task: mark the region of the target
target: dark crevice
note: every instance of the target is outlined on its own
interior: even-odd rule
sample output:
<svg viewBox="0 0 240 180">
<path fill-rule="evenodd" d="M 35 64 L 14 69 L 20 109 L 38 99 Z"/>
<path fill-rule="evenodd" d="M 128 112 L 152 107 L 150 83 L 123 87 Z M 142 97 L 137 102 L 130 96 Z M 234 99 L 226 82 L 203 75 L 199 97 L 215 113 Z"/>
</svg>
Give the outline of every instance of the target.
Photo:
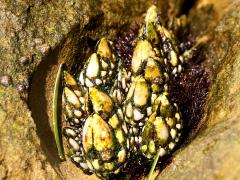
<svg viewBox="0 0 240 180">
<path fill-rule="evenodd" d="M 183 139 L 189 141 L 197 134 L 199 129 L 201 125 L 201 121 L 205 110 L 205 104 L 207 99 L 210 83 L 209 76 L 208 72 L 202 64 L 193 64 L 191 65 L 187 65 L 184 70 L 182 74 L 178 77 L 173 79 L 170 83 L 170 96 L 173 101 L 177 103 L 180 108 L 185 125 Z"/>
<path fill-rule="evenodd" d="M 43 59 L 37 68 L 30 80 L 28 103 L 29 108 L 32 112 L 32 116 L 36 125 L 37 134 L 40 140 L 40 145 L 42 149 L 46 155 L 47 159 L 51 165 L 55 170 L 61 179 L 65 179 L 65 178 L 60 169 L 60 165 L 61 161 L 58 155 L 57 148 L 55 142 L 52 125 L 52 115 L 53 89 L 58 68 L 60 63 L 65 62 L 64 68 L 72 72 L 76 72 L 76 67 L 82 67 L 82 65 L 87 56 L 93 51 L 96 41 L 90 38 L 89 37 L 96 27 L 92 25 L 94 21 L 90 20 L 90 22 L 88 26 L 80 32 L 79 25 L 74 26 L 67 36 L 59 44 L 56 48 L 49 52 L 47 56 Z M 61 101 L 62 92 L 60 88 L 59 92 L 58 107 L 58 117 L 61 117 L 62 113 L 61 110 L 62 108 Z M 62 137 L 61 127 L 61 123 L 62 117 L 59 120 L 59 128 L 60 134 Z M 90 34 L 89 31 L 92 31 Z"/>
<path fill-rule="evenodd" d="M 197 1 L 198 0 L 185 0 L 185 1 L 182 6 L 181 9 L 181 14 L 184 14 L 188 15 L 190 11 L 193 7 Z"/>
<path fill-rule="evenodd" d="M 56 48 L 56 49 L 48 54 L 50 55 L 46 57 L 41 63 L 38 67 L 33 76 L 31 80 L 31 83 L 29 97 L 29 107 L 32 113 L 32 116 L 35 122 L 38 136 L 40 137 L 40 144 L 42 148 L 46 154 L 49 161 L 54 168 L 58 171 L 60 160 L 59 161 L 57 150 L 55 145 L 54 136 L 50 127 L 47 106 L 48 108 L 48 101 L 46 97 L 46 93 L 47 89 L 46 88 L 47 72 L 50 71 L 51 66 L 52 66 L 57 63 L 57 59 L 59 51 L 59 48 Z M 47 61 L 47 59 L 51 59 L 53 61 Z"/>
<path fill-rule="evenodd" d="M 134 24 L 133 26 L 123 33 L 119 33 L 117 38 L 115 39 L 114 44 L 114 48 L 117 54 L 123 60 L 123 64 L 129 71 L 130 69 L 131 61 L 133 53 L 133 50 L 136 43 L 135 41 L 140 27 L 139 24 Z"/>
</svg>

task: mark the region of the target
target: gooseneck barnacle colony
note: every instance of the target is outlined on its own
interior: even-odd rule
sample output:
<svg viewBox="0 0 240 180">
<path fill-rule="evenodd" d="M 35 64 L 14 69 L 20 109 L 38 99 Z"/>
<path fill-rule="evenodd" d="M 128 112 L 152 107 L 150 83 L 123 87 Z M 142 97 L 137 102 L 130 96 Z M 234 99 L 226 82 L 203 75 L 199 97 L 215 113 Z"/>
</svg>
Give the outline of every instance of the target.
<svg viewBox="0 0 240 180">
<path fill-rule="evenodd" d="M 161 157 L 172 152 L 182 136 L 183 121 L 177 104 L 170 99 L 168 87 L 170 76 L 177 76 L 183 69 L 182 65 L 192 54 L 192 50 L 187 50 L 180 54 L 179 47 L 179 43 L 175 33 L 182 20 L 174 19 L 174 28 L 170 29 L 165 28 L 161 22 L 156 10 L 155 5 L 149 8 L 145 17 L 144 25 L 140 28 L 133 54 L 130 68 L 125 68 L 123 59 L 114 53 L 113 42 L 103 37 L 97 44 L 96 52 L 91 55 L 75 78 L 66 71 L 63 74 L 64 84 L 62 98 L 64 115 L 67 121 L 67 126 L 62 130 L 67 139 L 72 152 L 71 157 L 72 161 L 85 172 L 90 173 L 94 173 L 98 176 L 103 178 L 110 177 L 122 171 L 133 154 L 145 156 L 147 161 L 152 161 L 158 152 Z"/>
</svg>

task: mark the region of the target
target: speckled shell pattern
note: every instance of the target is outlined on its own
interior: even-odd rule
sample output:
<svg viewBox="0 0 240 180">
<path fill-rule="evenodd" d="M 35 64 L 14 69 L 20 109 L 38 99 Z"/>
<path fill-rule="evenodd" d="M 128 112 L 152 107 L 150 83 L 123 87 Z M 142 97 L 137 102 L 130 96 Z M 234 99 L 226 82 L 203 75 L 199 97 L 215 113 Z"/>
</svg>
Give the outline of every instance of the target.
<svg viewBox="0 0 240 180">
<path fill-rule="evenodd" d="M 147 161 L 152 161 L 158 152 L 161 157 L 172 152 L 181 138 L 183 123 L 178 105 L 171 100 L 168 93 L 168 85 L 170 76 L 176 76 L 183 70 L 182 66 L 185 57 L 179 55 L 179 51 L 174 33 L 163 26 L 159 20 L 157 13 L 156 7 L 152 6 L 147 11 L 144 24 L 139 32 L 134 50 L 130 69 L 126 69 L 121 58 L 117 56 L 112 47 L 112 42 L 103 37 L 96 46 L 96 51 L 89 57 L 81 71 L 77 73 L 77 77 L 74 77 L 64 70 L 63 77 L 64 85 L 62 99 L 63 113 L 65 117 L 67 126 L 63 128 L 63 132 L 69 144 L 71 160 L 86 173 L 93 173 L 102 178 L 110 177 L 120 172 L 126 166 L 131 154 L 137 155 L 140 154 L 145 156 Z"/>
</svg>

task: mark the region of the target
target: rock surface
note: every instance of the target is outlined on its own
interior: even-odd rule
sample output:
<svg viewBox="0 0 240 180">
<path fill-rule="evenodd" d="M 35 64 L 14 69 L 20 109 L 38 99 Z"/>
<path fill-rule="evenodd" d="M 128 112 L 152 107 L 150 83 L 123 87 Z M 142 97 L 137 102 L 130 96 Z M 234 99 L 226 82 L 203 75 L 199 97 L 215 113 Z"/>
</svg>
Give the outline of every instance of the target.
<svg viewBox="0 0 240 180">
<path fill-rule="evenodd" d="M 31 114 L 25 102 L 19 100 L 20 97 L 16 89 L 12 87 L 1 87 L 0 90 L 0 125 L 1 129 L 0 136 L 0 179 L 58 179 L 56 173 L 50 165 L 41 149 L 39 148 L 40 144 L 40 141 L 36 133 L 35 125 L 31 117 Z"/>
<path fill-rule="evenodd" d="M 88 176 L 82 174 L 69 160 L 62 163 L 58 159 L 52 131 L 52 124 L 51 120 L 52 112 L 52 98 L 53 86 L 58 66 L 61 62 L 67 62 L 69 67 L 85 58 L 91 50 L 97 39 L 104 35 L 114 37 L 121 27 L 123 28 L 133 21 L 138 19 L 154 1 L 133 0 L 101 1 L 79 1 L 75 0 L 67 1 L 6 1 L 0 3 L 0 109 L 0 179 L 84 179 Z M 191 34 L 195 37 L 205 36 L 210 40 L 203 46 L 202 55 L 204 64 L 210 73 L 212 83 L 205 109 L 204 117 L 199 125 L 199 132 L 192 135 L 188 142 L 183 145 L 173 156 L 170 163 L 159 174 L 159 179 L 237 179 L 240 171 L 240 156 L 239 152 L 240 144 L 238 138 L 240 131 L 240 124 L 238 120 L 240 116 L 240 70 L 240 40 L 240 21 L 240 1 L 223 0 L 220 4 L 217 0 L 198 0 L 189 11 L 189 20 L 191 24 Z M 183 1 L 158 1 L 157 5 L 161 10 L 163 18 L 167 18 L 167 14 L 179 14 L 183 8 Z M 91 176 L 92 180 L 97 177 Z"/>
<path fill-rule="evenodd" d="M 223 1 L 219 6 L 218 1 L 201 1 L 191 10 L 190 15 L 192 26 L 192 30 L 195 35 L 207 35 L 209 39 L 208 43 L 204 46 L 203 55 L 205 60 L 204 64 L 209 69 L 212 81 L 212 84 L 206 106 L 205 115 L 202 121 L 200 130 L 195 137 L 187 144 L 177 151 L 171 161 L 171 164 L 164 169 L 159 176 L 159 179 L 239 179 L 240 165 L 240 156 L 239 152 L 240 146 L 239 136 L 240 130 L 240 93 L 240 49 L 239 51 L 240 43 L 240 1 Z"/>
</svg>

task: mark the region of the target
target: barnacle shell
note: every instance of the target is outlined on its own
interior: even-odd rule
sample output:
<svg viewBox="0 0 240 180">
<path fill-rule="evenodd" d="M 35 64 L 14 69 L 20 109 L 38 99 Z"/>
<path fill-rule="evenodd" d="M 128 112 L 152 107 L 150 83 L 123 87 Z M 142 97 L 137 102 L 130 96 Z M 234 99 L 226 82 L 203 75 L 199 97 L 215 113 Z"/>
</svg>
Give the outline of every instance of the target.
<svg viewBox="0 0 240 180">
<path fill-rule="evenodd" d="M 89 90 L 91 103 L 93 107 L 93 111 L 96 113 L 101 114 L 102 117 L 105 118 L 109 115 L 113 108 L 113 103 L 110 97 L 105 93 L 101 91 L 96 88 L 90 88 Z"/>
<path fill-rule="evenodd" d="M 174 33 L 179 30 L 175 26 L 172 31 L 165 28 L 160 21 L 155 6 L 151 6 L 148 10 L 145 19 L 145 23 L 139 32 L 133 54 L 130 70 L 126 69 L 123 64 L 124 60 L 118 59 L 115 54 L 112 48 L 112 42 L 103 37 L 97 44 L 96 52 L 91 55 L 78 75 L 78 83 L 69 73 L 64 72 L 63 104 L 64 112 L 68 125 L 63 131 L 73 152 L 71 159 L 75 164 L 86 172 L 91 172 L 103 178 L 108 178 L 115 174 L 117 174 L 125 167 L 131 152 L 134 154 L 143 154 L 147 159 L 152 160 L 158 152 L 163 156 L 171 152 L 179 141 L 183 125 L 181 114 L 176 103 L 172 102 L 168 95 L 168 85 L 171 74 L 177 75 L 182 69 L 182 64 L 187 56 L 191 55 L 191 51 L 179 55 L 178 43 Z M 175 20 L 172 23 L 181 25 L 180 21 Z"/>
<path fill-rule="evenodd" d="M 80 83 L 85 89 L 91 87 L 100 87 L 98 86 L 105 87 L 110 87 L 114 84 L 112 76 L 116 73 L 116 69 L 118 64 L 115 54 L 112 51 L 111 46 L 111 42 L 106 39 L 107 38 L 102 38 L 98 43 L 97 47 L 97 51 L 90 56 L 79 76 L 79 81 Z"/>
<path fill-rule="evenodd" d="M 64 111 L 65 116 L 67 121 L 72 125 L 74 125 L 79 126 L 81 121 L 83 121 L 83 120 L 85 116 L 84 109 L 85 111 L 85 103 L 83 100 L 83 94 L 82 90 L 78 85 L 76 81 L 68 72 L 64 71 L 64 78 L 65 86 L 63 89 L 62 99 L 62 103 Z"/>
<path fill-rule="evenodd" d="M 181 72 L 181 68 L 178 68 L 179 65 L 180 67 L 182 62 L 179 59 L 179 51 L 176 38 L 172 31 L 167 30 L 162 24 L 159 20 L 157 14 L 156 6 L 151 6 L 148 10 L 145 19 L 145 24 L 140 31 L 139 35 L 140 39 L 145 39 L 150 42 L 151 42 L 153 46 L 160 50 L 161 57 L 165 59 L 166 66 L 173 74 L 177 75 L 177 73 Z M 177 24 L 181 25 L 180 22 Z M 184 24 L 184 22 L 186 21 L 182 20 Z M 174 21 L 177 22 L 177 20 Z M 158 40 L 161 39 L 161 41 Z"/>
<path fill-rule="evenodd" d="M 99 42 L 98 46 L 97 53 L 98 54 L 101 56 L 110 60 L 115 60 L 113 59 L 112 58 L 112 54 L 110 49 L 109 44 L 106 38 L 102 38 Z"/>
<path fill-rule="evenodd" d="M 97 114 L 93 114 L 87 118 L 82 130 L 83 138 L 82 136 L 83 147 L 85 155 L 86 160 L 92 165 L 94 172 L 100 175 L 105 177 L 114 174 L 115 170 L 117 173 L 119 168 L 120 170 L 126 164 L 126 160 L 128 157 L 128 153 L 129 143 L 127 139 L 126 141 L 127 136 L 123 128 L 122 129 L 123 122 L 121 118 L 116 114 L 109 118 L 108 122 L 104 120 Z"/>
<path fill-rule="evenodd" d="M 110 129 L 107 124 L 99 115 L 95 114 L 93 116 L 89 116 L 86 120 L 83 129 L 83 138 L 82 143 L 83 141 L 83 147 L 86 153 L 87 153 L 93 148 L 97 150 L 95 151 L 102 151 L 104 152 L 111 151 L 112 148 L 113 150 L 113 135 Z M 109 152 L 107 158 L 105 153 L 101 153 L 103 154 L 102 157 L 106 158 L 107 160 L 111 158 L 111 154 Z"/>
<path fill-rule="evenodd" d="M 165 152 L 159 155 L 163 155 L 162 156 L 172 151 L 179 140 L 179 139 L 181 135 L 181 128 L 183 124 L 180 114 L 180 113 L 176 104 L 171 103 L 167 96 L 163 94 L 164 95 L 160 95 L 161 99 L 158 103 L 157 101 L 158 106 L 156 111 L 150 116 L 144 127 L 143 131 L 141 135 L 142 137 L 141 150 L 146 157 L 150 159 L 152 159 L 156 154 L 158 150 L 162 150 L 162 152 Z"/>
<path fill-rule="evenodd" d="M 98 63 L 100 63 L 96 53 L 94 53 L 90 56 L 89 60 L 88 65 L 86 68 L 86 76 L 90 79 L 96 78 L 99 74 L 100 70 L 100 66 L 99 68 L 100 64 Z"/>
<path fill-rule="evenodd" d="M 144 117 L 146 117 L 147 116 L 146 107 L 150 102 L 150 98 L 151 94 L 150 93 L 150 89 L 149 85 L 143 77 L 139 76 L 135 78 L 129 90 L 126 101 L 124 105 L 125 120 L 129 123 L 133 125 L 139 124 L 139 121 L 144 121 Z"/>
<path fill-rule="evenodd" d="M 70 127 L 64 127 L 64 135 L 67 137 L 69 145 L 74 153 L 71 157 L 72 161 L 85 172 L 91 172 L 95 173 L 100 177 L 107 177 L 120 172 L 120 171 L 125 165 L 129 156 L 129 149 L 128 130 L 124 121 L 123 120 L 123 112 L 115 103 L 105 90 L 100 90 L 98 86 L 86 88 L 83 92 L 80 85 L 79 87 L 72 76 L 66 72 L 65 75 L 65 85 L 63 94 L 64 98 L 64 105 L 65 109 L 69 109 L 71 116 L 67 115 Z M 85 119 L 81 119 L 81 123 L 77 126 L 71 122 L 72 119 L 77 119 L 77 116 L 82 109 L 84 109 Z M 81 91 L 75 95 L 75 91 Z M 81 101 L 77 95 L 81 95 Z M 84 104 L 80 104 L 82 100 Z"/>
<path fill-rule="evenodd" d="M 142 67 L 143 61 L 147 60 L 150 57 L 155 57 L 155 52 L 152 47 L 150 43 L 148 41 L 144 40 L 141 40 L 138 42 L 133 54 L 132 63 L 131 65 L 132 71 L 135 74 L 141 74 L 138 72 L 142 71 Z"/>
</svg>

